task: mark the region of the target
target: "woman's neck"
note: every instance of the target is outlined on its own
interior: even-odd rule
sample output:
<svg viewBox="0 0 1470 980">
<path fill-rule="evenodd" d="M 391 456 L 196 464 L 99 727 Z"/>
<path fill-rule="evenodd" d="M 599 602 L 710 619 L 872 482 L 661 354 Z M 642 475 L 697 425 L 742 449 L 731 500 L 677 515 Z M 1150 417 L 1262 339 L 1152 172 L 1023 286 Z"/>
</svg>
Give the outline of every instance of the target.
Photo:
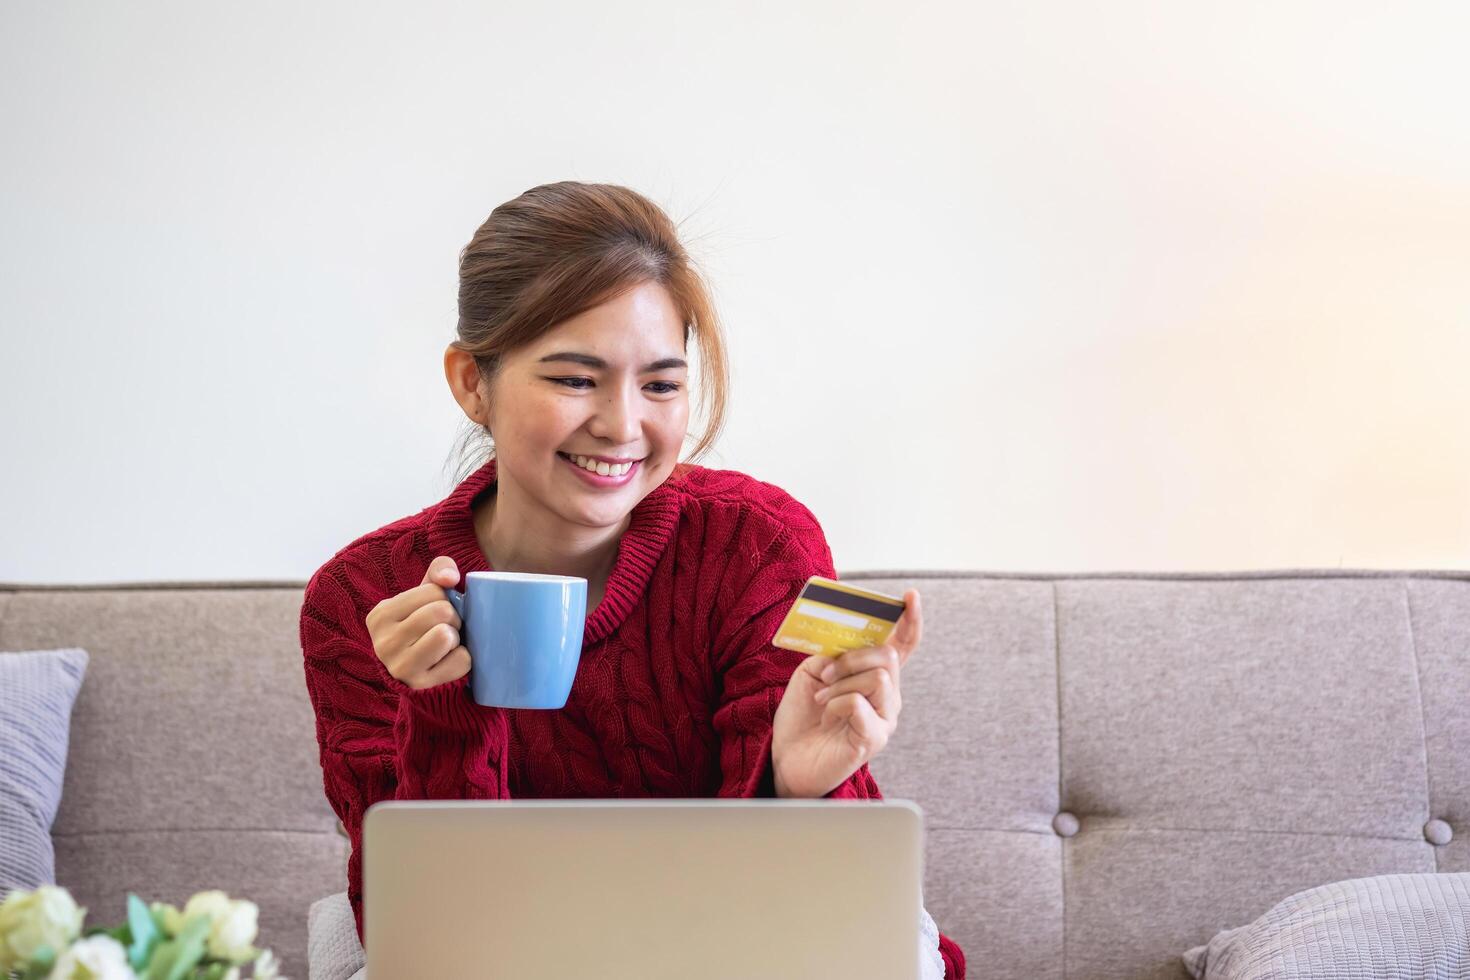
<svg viewBox="0 0 1470 980">
<path fill-rule="evenodd" d="M 473 517 L 476 537 L 490 567 L 496 570 L 585 577 L 598 595 L 615 565 L 619 541 L 631 522 L 631 513 L 613 528 L 592 528 L 569 524 L 543 505 L 527 499 L 513 482 L 497 480 L 496 491 L 480 504 Z"/>
</svg>

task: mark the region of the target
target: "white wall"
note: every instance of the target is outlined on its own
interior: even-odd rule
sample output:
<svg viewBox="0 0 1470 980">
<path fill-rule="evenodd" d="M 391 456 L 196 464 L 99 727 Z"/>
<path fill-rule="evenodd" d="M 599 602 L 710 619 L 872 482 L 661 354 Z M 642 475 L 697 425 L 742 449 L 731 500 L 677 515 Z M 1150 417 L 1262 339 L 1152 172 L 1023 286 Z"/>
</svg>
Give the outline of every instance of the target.
<svg viewBox="0 0 1470 980">
<path fill-rule="evenodd" d="M 1224 569 L 1321 566 L 1470 568 L 1470 58 L 1470 7 L 1460 3 L 969 3 L 303 4 L 36 2 L 0 6 L 0 460 L 0 582 L 101 582 L 188 579 L 302 579 L 349 539 L 443 497 L 460 414 L 442 378 L 441 355 L 454 327 L 457 252 L 493 206 L 538 183 L 568 178 L 628 183 L 686 223 L 728 321 L 736 366 L 731 428 L 710 464 L 738 468 L 788 488 L 824 521 L 839 569 L 939 567 L 999 570 Z"/>
</svg>

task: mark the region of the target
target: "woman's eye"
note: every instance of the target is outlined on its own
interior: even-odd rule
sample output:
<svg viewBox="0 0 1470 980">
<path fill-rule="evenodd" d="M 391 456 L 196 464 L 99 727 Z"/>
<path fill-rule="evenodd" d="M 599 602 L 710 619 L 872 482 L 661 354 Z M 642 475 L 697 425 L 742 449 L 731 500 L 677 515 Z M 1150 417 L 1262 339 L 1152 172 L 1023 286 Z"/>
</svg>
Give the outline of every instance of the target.
<svg viewBox="0 0 1470 980">
<path fill-rule="evenodd" d="M 575 390 L 585 390 L 592 385 L 592 379 L 583 377 L 555 377 L 547 379 Z M 680 390 L 681 384 L 676 382 L 661 381 L 650 383 L 647 387 L 652 388 L 656 394 L 670 394 Z"/>
</svg>

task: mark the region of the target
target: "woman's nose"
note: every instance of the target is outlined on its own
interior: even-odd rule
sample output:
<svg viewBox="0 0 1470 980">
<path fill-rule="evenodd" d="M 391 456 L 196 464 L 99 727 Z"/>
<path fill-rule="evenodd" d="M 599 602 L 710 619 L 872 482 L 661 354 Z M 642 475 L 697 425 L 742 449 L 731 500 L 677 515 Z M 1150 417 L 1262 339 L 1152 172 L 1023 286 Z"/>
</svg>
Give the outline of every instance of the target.
<svg viewBox="0 0 1470 980">
<path fill-rule="evenodd" d="M 601 401 L 589 428 L 598 437 L 622 445 L 633 443 L 639 438 L 641 426 L 640 404 L 635 393 L 631 394 L 621 389 L 609 390 L 607 398 Z"/>
</svg>

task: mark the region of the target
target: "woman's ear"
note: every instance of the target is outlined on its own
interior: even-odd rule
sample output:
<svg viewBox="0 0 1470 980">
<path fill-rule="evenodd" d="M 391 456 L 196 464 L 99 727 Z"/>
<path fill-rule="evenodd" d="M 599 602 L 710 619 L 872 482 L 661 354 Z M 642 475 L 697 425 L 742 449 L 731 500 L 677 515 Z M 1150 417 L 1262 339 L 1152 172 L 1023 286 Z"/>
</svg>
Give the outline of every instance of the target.
<svg viewBox="0 0 1470 980">
<path fill-rule="evenodd" d="M 470 419 L 488 430 L 490 423 L 489 383 L 483 378 L 473 355 L 451 343 L 445 352 L 444 359 L 445 376 L 455 400 Z"/>
</svg>

